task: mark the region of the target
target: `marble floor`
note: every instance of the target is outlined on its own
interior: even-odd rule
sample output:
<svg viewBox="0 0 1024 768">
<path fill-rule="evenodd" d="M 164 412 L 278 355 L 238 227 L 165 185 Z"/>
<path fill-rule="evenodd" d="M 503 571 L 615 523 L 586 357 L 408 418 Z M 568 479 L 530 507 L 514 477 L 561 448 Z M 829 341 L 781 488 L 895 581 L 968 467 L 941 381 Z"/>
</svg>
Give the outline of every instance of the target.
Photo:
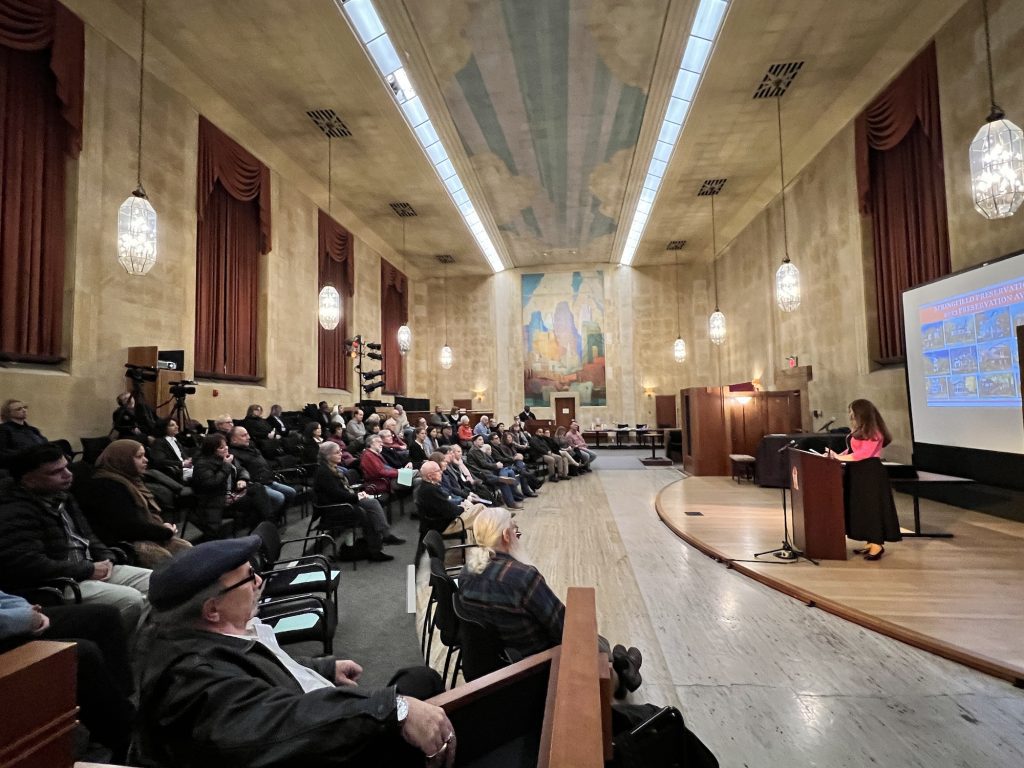
<svg viewBox="0 0 1024 768">
<path fill-rule="evenodd" d="M 680 706 L 687 723 L 719 757 L 722 766 L 764 766 L 779 762 L 803 766 L 966 766 L 981 768 L 1024 765 L 1024 690 L 870 631 L 788 597 L 722 566 L 681 541 L 659 519 L 653 505 L 659 490 L 681 478 L 675 469 L 604 469 L 599 458 L 595 472 L 566 483 L 545 485 L 540 498 L 531 501 L 517 518 L 531 555 L 556 592 L 563 595 L 569 586 L 596 586 L 599 630 L 612 641 L 640 647 L 644 651 L 643 684 L 635 700 Z"/>
</svg>

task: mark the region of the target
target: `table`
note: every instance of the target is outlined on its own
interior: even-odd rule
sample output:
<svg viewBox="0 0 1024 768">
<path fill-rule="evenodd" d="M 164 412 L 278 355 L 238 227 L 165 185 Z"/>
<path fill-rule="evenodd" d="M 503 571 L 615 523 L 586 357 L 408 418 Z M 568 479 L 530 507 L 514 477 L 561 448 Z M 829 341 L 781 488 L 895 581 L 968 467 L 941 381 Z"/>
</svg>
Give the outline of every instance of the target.
<svg viewBox="0 0 1024 768">
<path fill-rule="evenodd" d="M 656 448 L 658 439 L 663 439 L 663 433 L 658 430 L 645 430 L 637 433 L 640 440 L 642 446 L 647 437 L 651 437 L 651 459 L 656 459 Z"/>
<path fill-rule="evenodd" d="M 977 482 L 972 479 L 919 470 L 915 470 L 911 467 L 893 462 L 883 462 L 890 474 L 890 483 L 898 490 L 900 485 L 909 485 L 913 500 L 914 522 L 914 531 L 910 533 L 904 533 L 903 537 L 942 538 L 952 538 L 954 534 L 947 532 L 921 532 L 919 496 L 920 487 L 925 484 L 960 484 Z M 914 472 L 916 476 L 900 476 L 909 470 Z"/>
</svg>

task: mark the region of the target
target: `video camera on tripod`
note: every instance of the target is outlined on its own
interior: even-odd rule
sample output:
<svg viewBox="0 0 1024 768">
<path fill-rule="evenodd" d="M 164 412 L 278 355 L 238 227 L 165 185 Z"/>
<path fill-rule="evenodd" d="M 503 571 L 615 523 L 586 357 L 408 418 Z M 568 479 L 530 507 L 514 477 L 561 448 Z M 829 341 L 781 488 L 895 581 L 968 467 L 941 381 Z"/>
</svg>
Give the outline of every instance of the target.
<svg viewBox="0 0 1024 768">
<path fill-rule="evenodd" d="M 145 382 L 156 382 L 158 374 L 156 367 L 133 365 L 135 364 L 125 364 L 126 373 L 125 377 L 138 384 Z"/>
<path fill-rule="evenodd" d="M 197 383 L 192 380 L 182 380 L 169 383 L 169 392 L 176 398 L 183 398 L 188 395 L 195 394 Z"/>
</svg>

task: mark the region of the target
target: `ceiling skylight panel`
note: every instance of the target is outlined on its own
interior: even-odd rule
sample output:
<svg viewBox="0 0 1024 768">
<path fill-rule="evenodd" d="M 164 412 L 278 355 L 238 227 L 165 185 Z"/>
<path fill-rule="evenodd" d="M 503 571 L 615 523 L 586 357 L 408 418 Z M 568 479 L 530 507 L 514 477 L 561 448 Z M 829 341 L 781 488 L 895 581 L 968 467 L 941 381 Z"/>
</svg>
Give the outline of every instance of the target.
<svg viewBox="0 0 1024 768">
<path fill-rule="evenodd" d="M 337 6 L 360 40 L 421 146 L 458 209 L 493 271 L 501 272 L 504 266 L 475 209 L 423 104 L 416 94 L 412 80 L 403 65 L 371 0 L 334 0 Z"/>
<path fill-rule="evenodd" d="M 690 104 L 695 96 L 704 70 L 728 8 L 728 0 L 700 0 L 681 59 L 680 65 L 659 131 L 659 135 L 620 258 L 620 264 L 627 266 L 631 264 L 651 211 L 676 142 L 688 115 Z"/>
</svg>

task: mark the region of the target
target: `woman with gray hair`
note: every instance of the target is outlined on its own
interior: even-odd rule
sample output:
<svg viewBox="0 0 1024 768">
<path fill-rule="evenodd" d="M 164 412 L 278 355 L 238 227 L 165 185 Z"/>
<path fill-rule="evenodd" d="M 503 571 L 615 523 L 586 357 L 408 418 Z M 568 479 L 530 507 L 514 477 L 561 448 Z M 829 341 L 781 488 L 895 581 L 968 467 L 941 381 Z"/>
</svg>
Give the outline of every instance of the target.
<svg viewBox="0 0 1024 768">
<path fill-rule="evenodd" d="M 488 507 L 476 516 L 473 526 L 477 547 L 469 550 L 459 578 L 459 591 L 462 604 L 469 617 L 496 631 L 505 647 L 514 649 L 525 657 L 561 644 L 565 609 L 564 604 L 553 592 L 535 566 L 531 564 L 520 540 L 521 532 L 508 509 Z M 613 649 L 604 637 L 598 635 L 598 650 L 610 656 L 617 678 L 615 696 L 621 698 L 637 689 L 642 683 L 640 672 L 643 654 L 636 648 L 616 645 Z"/>
<path fill-rule="evenodd" d="M 314 483 L 314 492 L 319 505 L 341 504 L 351 504 L 362 516 L 361 524 L 369 555 L 368 559 L 372 562 L 392 561 L 394 557 L 383 552 L 382 545 L 401 544 L 406 541 L 391 534 L 384 511 L 379 502 L 364 492 L 352 490 L 344 469 L 341 465 L 341 449 L 336 443 L 328 441 L 321 444 L 319 448 L 317 468 Z M 323 522 L 329 524 L 329 518 Z"/>
</svg>

